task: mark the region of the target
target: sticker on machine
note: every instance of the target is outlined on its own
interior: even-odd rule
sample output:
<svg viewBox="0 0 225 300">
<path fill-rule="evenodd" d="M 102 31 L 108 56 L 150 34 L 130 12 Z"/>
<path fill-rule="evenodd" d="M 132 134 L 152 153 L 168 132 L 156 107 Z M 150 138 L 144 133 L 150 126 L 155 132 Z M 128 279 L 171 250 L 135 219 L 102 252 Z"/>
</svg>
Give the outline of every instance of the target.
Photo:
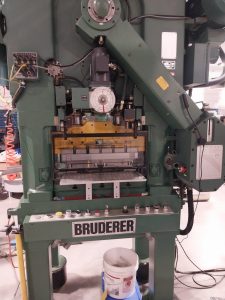
<svg viewBox="0 0 225 300">
<path fill-rule="evenodd" d="M 110 234 L 111 235 L 117 235 L 135 233 L 136 231 L 136 219 L 134 218 L 130 218 L 128 219 L 119 219 L 105 220 L 91 221 L 73 222 L 72 225 L 72 236 L 75 237 L 101 236 L 104 235 Z"/>
</svg>

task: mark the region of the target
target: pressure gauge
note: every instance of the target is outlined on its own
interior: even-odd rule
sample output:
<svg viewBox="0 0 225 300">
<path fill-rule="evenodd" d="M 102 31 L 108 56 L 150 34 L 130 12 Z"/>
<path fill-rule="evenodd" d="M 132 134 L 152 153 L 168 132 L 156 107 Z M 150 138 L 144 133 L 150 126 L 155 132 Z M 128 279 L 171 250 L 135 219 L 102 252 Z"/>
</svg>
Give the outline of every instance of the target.
<svg viewBox="0 0 225 300">
<path fill-rule="evenodd" d="M 107 113 L 111 111 L 114 108 L 115 104 L 116 101 L 114 92 L 109 88 L 107 87 L 97 87 L 99 88 L 95 88 L 91 93 L 90 91 L 90 108 L 93 108 L 96 112 L 101 113 Z"/>
</svg>

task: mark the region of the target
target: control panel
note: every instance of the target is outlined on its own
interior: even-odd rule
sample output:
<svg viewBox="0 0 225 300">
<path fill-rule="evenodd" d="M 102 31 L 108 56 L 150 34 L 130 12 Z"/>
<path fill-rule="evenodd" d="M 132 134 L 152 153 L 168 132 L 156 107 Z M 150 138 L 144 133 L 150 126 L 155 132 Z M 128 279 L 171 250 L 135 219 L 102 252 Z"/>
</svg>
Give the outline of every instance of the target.
<svg viewBox="0 0 225 300">
<path fill-rule="evenodd" d="M 173 213 L 172 209 L 168 206 L 148 206 L 142 207 L 136 204 L 134 208 L 129 208 L 125 206 L 121 209 L 116 209 L 110 210 L 107 204 L 104 210 L 100 210 L 96 209 L 95 211 L 91 211 L 88 209 L 84 211 L 76 210 L 75 211 L 69 210 L 64 211 L 66 212 L 59 211 L 54 213 L 33 215 L 30 218 L 29 223 L 46 222 L 56 221 L 71 220 L 81 220 L 86 218 L 90 219 L 110 217 L 122 217 L 126 216 L 126 217 L 142 215 L 166 214 L 171 214 Z"/>
<path fill-rule="evenodd" d="M 35 52 L 14 52 L 13 55 L 13 60 L 14 66 L 13 64 L 14 71 L 14 75 L 15 79 L 24 80 L 34 80 L 38 79 L 38 54 Z"/>
</svg>

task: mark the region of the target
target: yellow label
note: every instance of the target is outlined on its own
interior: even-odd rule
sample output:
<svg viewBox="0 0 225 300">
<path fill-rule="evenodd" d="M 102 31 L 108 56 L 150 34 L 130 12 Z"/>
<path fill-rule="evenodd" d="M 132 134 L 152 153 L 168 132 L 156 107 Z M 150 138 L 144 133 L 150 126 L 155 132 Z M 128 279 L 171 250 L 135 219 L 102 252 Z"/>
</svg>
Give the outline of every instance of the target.
<svg viewBox="0 0 225 300">
<path fill-rule="evenodd" d="M 156 81 L 157 83 L 163 91 L 165 91 L 169 88 L 169 84 L 163 76 L 161 76 L 157 78 Z"/>
</svg>

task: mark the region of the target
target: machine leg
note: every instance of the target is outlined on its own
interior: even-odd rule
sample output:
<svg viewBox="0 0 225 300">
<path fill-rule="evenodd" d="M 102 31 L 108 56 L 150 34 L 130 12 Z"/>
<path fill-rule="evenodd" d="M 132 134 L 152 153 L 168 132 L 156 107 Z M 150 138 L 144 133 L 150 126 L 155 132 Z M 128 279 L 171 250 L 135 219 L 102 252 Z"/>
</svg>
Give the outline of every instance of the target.
<svg viewBox="0 0 225 300">
<path fill-rule="evenodd" d="M 51 264 L 51 251 L 49 251 L 49 242 L 42 241 L 40 242 L 29 242 L 25 244 L 26 256 L 27 277 L 28 289 L 29 300 L 52 300 L 52 287 Z"/>
<path fill-rule="evenodd" d="M 175 249 L 175 240 L 176 234 L 167 232 L 165 233 L 154 234 L 155 241 L 154 252 L 154 283 L 153 300 L 173 300 L 174 288 L 174 271 Z M 152 285 L 150 282 L 150 286 Z"/>
<path fill-rule="evenodd" d="M 52 256 L 51 254 L 52 260 L 52 267 L 56 267 L 59 266 L 59 247 L 54 247 L 56 248 L 51 248 L 51 250 Z"/>
<path fill-rule="evenodd" d="M 66 269 L 66 262 L 67 262 L 65 257 L 61 255 L 59 255 L 59 247 L 53 247 L 55 248 L 51 248 L 52 260 L 52 278 L 53 290 L 56 291 L 60 289 L 65 283 L 67 278 Z"/>
<path fill-rule="evenodd" d="M 137 280 L 139 284 L 144 284 L 148 283 L 149 279 L 149 243 L 147 238 L 145 237 L 139 237 L 135 239 L 135 250 L 139 257 L 139 267 L 137 273 Z"/>
</svg>

